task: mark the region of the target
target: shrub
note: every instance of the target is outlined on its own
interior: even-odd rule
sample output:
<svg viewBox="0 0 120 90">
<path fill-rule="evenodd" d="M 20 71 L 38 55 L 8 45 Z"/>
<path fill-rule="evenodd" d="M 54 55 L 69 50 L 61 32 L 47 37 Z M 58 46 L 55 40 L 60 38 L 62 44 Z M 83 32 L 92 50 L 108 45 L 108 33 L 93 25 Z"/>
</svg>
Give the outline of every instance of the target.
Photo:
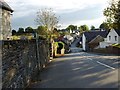
<svg viewBox="0 0 120 90">
<path fill-rule="evenodd" d="M 58 48 L 60 49 L 64 48 L 64 43 L 62 42 L 58 42 Z"/>
</svg>

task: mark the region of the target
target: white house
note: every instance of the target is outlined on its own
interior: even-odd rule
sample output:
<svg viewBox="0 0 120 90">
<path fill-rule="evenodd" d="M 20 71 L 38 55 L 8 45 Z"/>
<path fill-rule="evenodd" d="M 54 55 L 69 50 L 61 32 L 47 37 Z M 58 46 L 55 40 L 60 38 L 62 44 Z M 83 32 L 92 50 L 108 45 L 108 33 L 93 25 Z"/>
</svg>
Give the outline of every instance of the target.
<svg viewBox="0 0 120 90">
<path fill-rule="evenodd" d="M 78 36 L 80 35 L 80 31 L 78 30 L 71 30 L 70 28 L 70 34 L 74 34 Z"/>
<path fill-rule="evenodd" d="M 90 31 L 88 32 L 84 32 L 82 36 L 82 41 L 79 42 L 82 42 L 82 47 L 84 51 L 89 51 L 90 49 L 89 43 L 90 45 L 90 42 L 92 46 L 94 40 L 94 43 L 99 43 L 97 40 L 101 41 L 103 37 L 104 38 L 107 36 L 108 32 L 109 31 Z M 99 38 L 100 38 L 100 39 L 99 40 Z"/>
<path fill-rule="evenodd" d="M 74 40 L 74 38 L 70 35 L 66 35 L 63 37 L 64 41 L 68 44 L 71 44 Z"/>
<path fill-rule="evenodd" d="M 106 38 L 105 37 L 103 42 L 100 42 L 100 48 L 106 48 L 106 46 L 109 46 L 113 44 L 120 44 L 120 30 L 116 30 L 112 29 L 114 30 L 110 30 Z"/>
<path fill-rule="evenodd" d="M 84 33 L 82 36 L 82 47 L 85 52 L 86 50 L 86 38 Z"/>
</svg>

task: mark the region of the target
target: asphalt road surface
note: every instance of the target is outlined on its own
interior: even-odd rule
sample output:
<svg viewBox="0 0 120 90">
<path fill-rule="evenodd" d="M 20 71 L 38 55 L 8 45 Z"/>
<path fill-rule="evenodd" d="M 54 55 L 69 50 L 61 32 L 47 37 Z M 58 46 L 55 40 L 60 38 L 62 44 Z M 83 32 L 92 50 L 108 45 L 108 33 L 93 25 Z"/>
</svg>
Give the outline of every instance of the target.
<svg viewBox="0 0 120 90">
<path fill-rule="evenodd" d="M 119 61 L 117 57 L 118 56 L 108 56 L 92 54 L 87 53 L 83 52 L 79 52 L 81 53 L 72 53 L 59 58 L 54 59 L 54 61 L 42 72 L 40 78 L 41 76 L 42 81 L 37 83 L 32 86 L 34 88 L 117 88 L 118 86 L 118 80 L 120 80 L 118 76 L 118 71 L 119 67 L 118 65 Z"/>
<path fill-rule="evenodd" d="M 82 52 L 83 51 L 78 51 L 75 53 L 66 54 L 65 56 L 57 58 L 54 59 L 49 66 L 44 69 L 40 76 L 42 80 L 41 82 L 38 82 L 32 85 L 31 87 L 34 88 L 118 88 L 118 82 L 120 79 L 118 76 L 119 76 L 119 73 L 118 72 L 120 71 L 119 66 L 120 60 L 119 62 L 120 57 L 119 56 L 111 55 L 98 54 Z M 73 52 L 75 52 L 74 49 L 73 50 L 72 48 Z"/>
<path fill-rule="evenodd" d="M 76 46 L 80 39 L 79 37 L 78 39 L 77 39 L 72 43 L 70 48 L 71 52 L 72 53 L 76 53 L 82 51 L 82 48 L 77 48 Z"/>
</svg>

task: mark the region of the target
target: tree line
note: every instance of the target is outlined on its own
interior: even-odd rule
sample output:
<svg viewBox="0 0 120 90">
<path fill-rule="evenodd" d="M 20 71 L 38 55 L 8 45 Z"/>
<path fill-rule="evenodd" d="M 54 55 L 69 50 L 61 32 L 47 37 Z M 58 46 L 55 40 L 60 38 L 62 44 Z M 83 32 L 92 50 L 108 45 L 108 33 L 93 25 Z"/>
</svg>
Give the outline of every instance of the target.
<svg viewBox="0 0 120 90">
<path fill-rule="evenodd" d="M 60 29 L 54 28 L 51 33 L 49 30 L 47 32 L 46 27 L 42 26 L 39 26 L 35 29 L 29 26 L 30 27 L 23 28 L 21 27 L 17 30 L 12 30 L 12 35 L 24 35 L 30 33 L 36 33 L 36 31 L 39 35 L 43 36 L 44 35 L 54 34 L 58 36 L 60 36 L 60 34 L 64 34 L 59 32 L 59 31 L 63 31 L 64 30 L 68 31 L 69 34 L 71 29 L 72 31 L 76 30 L 79 30 L 81 33 L 86 31 L 95 30 L 95 26 L 91 26 L 90 30 L 88 26 L 89 25 L 82 25 L 78 27 L 79 26 L 73 25 L 69 25 L 64 29 Z"/>
</svg>

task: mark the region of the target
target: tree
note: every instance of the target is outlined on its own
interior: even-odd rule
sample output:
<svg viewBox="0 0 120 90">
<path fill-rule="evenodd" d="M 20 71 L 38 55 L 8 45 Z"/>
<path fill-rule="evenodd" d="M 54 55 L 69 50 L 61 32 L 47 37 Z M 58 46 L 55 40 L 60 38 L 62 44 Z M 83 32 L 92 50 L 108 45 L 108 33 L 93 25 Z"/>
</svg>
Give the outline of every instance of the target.
<svg viewBox="0 0 120 90">
<path fill-rule="evenodd" d="M 115 21 L 117 24 L 117 29 L 120 29 L 120 0 L 119 0 L 117 6 L 117 12 L 115 16 Z"/>
<path fill-rule="evenodd" d="M 24 28 L 19 28 L 17 32 L 19 34 L 23 34 L 24 32 Z"/>
<path fill-rule="evenodd" d="M 52 44 L 47 46 L 50 48 L 51 46 L 52 50 L 51 49 L 52 53 L 51 52 L 52 55 L 49 56 L 53 56 L 53 37 L 54 38 L 52 34 L 53 34 L 54 27 L 55 28 L 57 28 L 58 22 L 58 18 L 51 8 L 45 8 L 40 10 L 37 12 L 37 13 L 35 21 L 37 25 L 42 26 L 44 26 L 47 34 L 46 33 L 46 38 L 48 41 L 48 43 Z M 48 51 L 49 53 L 49 50 Z"/>
<path fill-rule="evenodd" d="M 117 0 L 112 0 L 107 8 L 105 8 L 103 13 L 104 15 L 105 17 L 106 15 L 106 21 L 110 29 L 114 28 L 115 29 L 120 29 L 120 0 L 116 1 Z"/>
<path fill-rule="evenodd" d="M 46 37 L 47 32 L 45 27 L 43 26 L 38 26 L 37 30 L 35 31 L 42 37 Z"/>
<path fill-rule="evenodd" d="M 95 28 L 96 27 L 92 25 L 91 28 L 91 30 L 94 30 Z"/>
<path fill-rule="evenodd" d="M 109 30 L 109 27 L 107 23 L 103 22 L 99 27 L 101 29 L 105 30 Z"/>
<path fill-rule="evenodd" d="M 17 31 L 16 33 L 16 30 L 12 30 L 12 35 L 16 35 Z"/>
<path fill-rule="evenodd" d="M 73 33 L 74 30 L 77 30 L 77 26 L 71 25 L 70 25 L 65 29 L 68 30 L 69 34 L 71 29 Z"/>
<path fill-rule="evenodd" d="M 33 33 L 34 31 L 32 27 L 27 27 L 26 29 L 25 27 L 25 32 L 28 33 Z"/>
<path fill-rule="evenodd" d="M 50 30 L 50 32 L 53 32 L 54 28 L 57 28 L 58 20 L 58 18 L 51 8 L 44 8 L 46 9 L 42 9 L 37 12 L 37 16 L 35 20 L 35 21 L 37 25 L 46 27 L 47 34 Z"/>
<path fill-rule="evenodd" d="M 53 37 L 56 38 L 60 36 L 59 32 L 58 32 L 57 28 L 54 28 L 53 33 Z"/>
<path fill-rule="evenodd" d="M 78 27 L 80 31 L 81 35 L 84 31 L 85 32 L 89 31 L 89 27 L 86 25 L 80 25 L 82 26 Z"/>
<path fill-rule="evenodd" d="M 70 25 L 65 29 L 68 30 L 73 30 L 71 31 L 76 30 L 77 30 L 77 26 L 71 25 Z"/>
</svg>

